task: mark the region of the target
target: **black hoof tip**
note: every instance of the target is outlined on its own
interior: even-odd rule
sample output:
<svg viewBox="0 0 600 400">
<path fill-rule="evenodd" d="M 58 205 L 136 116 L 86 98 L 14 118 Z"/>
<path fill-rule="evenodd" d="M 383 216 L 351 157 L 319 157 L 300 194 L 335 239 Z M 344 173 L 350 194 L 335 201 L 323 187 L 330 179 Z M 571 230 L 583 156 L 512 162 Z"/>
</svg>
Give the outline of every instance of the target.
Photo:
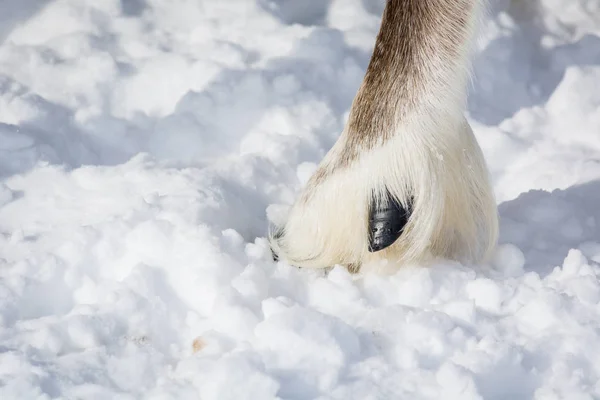
<svg viewBox="0 0 600 400">
<path fill-rule="evenodd" d="M 275 262 L 279 261 L 279 256 L 277 252 L 275 250 L 273 246 L 273 242 L 271 241 L 278 241 L 283 235 L 283 229 L 279 227 L 272 227 L 270 233 L 270 240 L 271 242 L 269 247 L 271 252 L 272 258 Z"/>
<path fill-rule="evenodd" d="M 369 252 L 376 252 L 384 249 L 392 245 L 400 236 L 408 220 L 410 214 L 409 210 L 407 210 L 398 202 L 389 195 L 385 205 L 372 204 L 369 213 Z"/>
</svg>

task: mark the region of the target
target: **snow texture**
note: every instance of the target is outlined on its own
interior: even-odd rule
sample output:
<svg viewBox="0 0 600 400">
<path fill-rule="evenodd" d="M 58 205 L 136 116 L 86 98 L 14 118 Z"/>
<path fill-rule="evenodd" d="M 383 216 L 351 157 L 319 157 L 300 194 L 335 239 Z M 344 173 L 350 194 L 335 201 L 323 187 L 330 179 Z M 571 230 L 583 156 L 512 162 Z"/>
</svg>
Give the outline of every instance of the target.
<svg viewBox="0 0 600 400">
<path fill-rule="evenodd" d="M 491 170 L 501 218 L 500 245 L 490 265 L 462 265 L 441 260 L 432 268 L 408 267 L 391 276 L 354 276 L 336 266 L 327 275 L 272 262 L 266 239 L 268 217 L 275 220 L 291 202 L 342 129 L 351 102 L 368 63 L 384 0 L 1 0 L 0 9 L 0 399 L 293 399 L 600 399 L 600 3 L 596 0 L 492 0 L 477 46 L 468 115 Z"/>
</svg>

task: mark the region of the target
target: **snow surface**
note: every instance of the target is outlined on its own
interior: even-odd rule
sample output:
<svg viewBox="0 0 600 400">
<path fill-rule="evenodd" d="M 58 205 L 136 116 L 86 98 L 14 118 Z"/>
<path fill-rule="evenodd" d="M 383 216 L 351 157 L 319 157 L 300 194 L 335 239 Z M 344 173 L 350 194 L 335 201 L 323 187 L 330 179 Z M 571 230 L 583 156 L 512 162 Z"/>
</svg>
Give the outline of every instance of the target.
<svg viewBox="0 0 600 400">
<path fill-rule="evenodd" d="M 466 266 L 444 261 L 431 268 L 407 267 L 393 276 L 353 276 L 336 267 L 327 275 L 272 262 L 266 240 L 267 214 L 275 217 L 281 204 L 289 204 L 339 134 L 367 64 L 383 8 L 381 0 L 4 0 L 0 1 L 0 399 L 8 399 L 380 399 L 600 399 L 600 3 L 596 0 L 497 0 L 492 3 L 477 46 L 468 115 L 491 168 L 501 216 L 501 244 L 491 265 Z"/>
</svg>

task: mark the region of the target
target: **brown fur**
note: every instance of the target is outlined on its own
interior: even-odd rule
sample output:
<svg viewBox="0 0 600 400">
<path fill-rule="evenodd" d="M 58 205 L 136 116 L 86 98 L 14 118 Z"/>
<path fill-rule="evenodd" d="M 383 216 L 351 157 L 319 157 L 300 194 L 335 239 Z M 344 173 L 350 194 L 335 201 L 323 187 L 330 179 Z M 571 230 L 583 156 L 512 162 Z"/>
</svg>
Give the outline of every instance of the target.
<svg viewBox="0 0 600 400">
<path fill-rule="evenodd" d="M 440 58 L 447 59 L 458 58 L 460 47 L 467 39 L 468 18 L 474 5 L 472 0 L 388 0 L 384 11 L 380 28 L 372 56 L 362 84 L 355 98 L 351 108 L 347 132 L 347 138 L 340 161 L 343 166 L 352 162 L 362 150 L 372 148 L 390 139 L 395 132 L 394 125 L 408 113 L 420 107 L 418 103 L 424 98 L 423 93 L 427 88 L 426 82 L 432 79 L 432 67 Z"/>
<path fill-rule="evenodd" d="M 460 47 L 468 38 L 468 18 L 472 11 L 476 0 L 387 0 L 373 52 L 363 81 L 353 101 L 346 130 L 342 134 L 343 143 L 340 156 L 335 163 L 321 165 L 309 180 L 306 187 L 315 187 L 322 183 L 335 169 L 349 166 L 362 151 L 368 150 L 384 143 L 394 135 L 396 124 L 410 112 L 418 109 L 420 101 L 427 97 L 422 94 L 428 89 L 427 81 L 432 79 L 432 64 L 459 58 Z M 309 201 L 312 190 L 306 190 L 300 201 Z"/>
</svg>

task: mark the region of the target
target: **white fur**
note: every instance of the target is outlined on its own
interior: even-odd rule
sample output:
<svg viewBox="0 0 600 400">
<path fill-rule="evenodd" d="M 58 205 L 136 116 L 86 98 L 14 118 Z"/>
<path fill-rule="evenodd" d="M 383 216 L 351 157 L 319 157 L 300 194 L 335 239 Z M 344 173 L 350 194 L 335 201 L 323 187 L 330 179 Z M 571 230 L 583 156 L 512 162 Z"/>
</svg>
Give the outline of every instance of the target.
<svg viewBox="0 0 600 400">
<path fill-rule="evenodd" d="M 466 94 L 469 44 L 465 42 L 461 59 L 449 63 L 442 57 L 432 57 L 430 73 L 431 77 L 425 84 L 426 90 L 413 111 L 397 120 L 392 139 L 363 152 L 349 166 L 339 167 L 338 161 L 348 137 L 347 127 L 318 168 L 327 171 L 324 179 L 315 185 L 310 182 L 291 210 L 285 225 L 271 236 L 271 245 L 281 259 L 300 267 L 322 268 L 337 264 L 361 266 L 361 272 L 369 269 L 381 272 L 390 272 L 407 263 L 425 263 L 433 258 L 441 257 L 464 262 L 480 262 L 486 259 L 496 243 L 498 226 L 496 206 L 484 158 L 469 125 L 463 115 Z M 387 189 L 405 206 L 412 202 L 412 214 L 400 238 L 388 248 L 374 253 L 368 252 L 368 212 L 372 197 L 382 198 Z M 473 15 L 473 30 L 477 15 Z"/>
</svg>

